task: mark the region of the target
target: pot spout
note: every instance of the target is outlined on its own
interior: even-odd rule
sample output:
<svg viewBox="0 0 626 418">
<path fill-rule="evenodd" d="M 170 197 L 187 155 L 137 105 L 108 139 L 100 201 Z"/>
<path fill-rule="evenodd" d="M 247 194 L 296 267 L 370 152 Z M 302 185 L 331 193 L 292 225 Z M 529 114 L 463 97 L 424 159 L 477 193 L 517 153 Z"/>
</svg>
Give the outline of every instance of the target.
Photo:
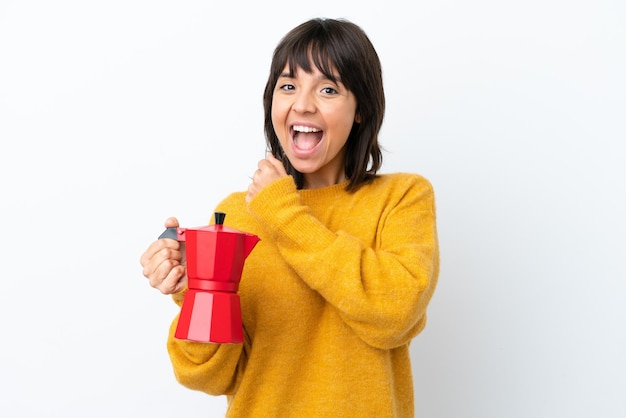
<svg viewBox="0 0 626 418">
<path fill-rule="evenodd" d="M 246 234 L 245 239 L 244 247 L 245 257 L 247 258 L 248 256 L 256 245 L 260 240 L 260 238 L 255 235 L 251 234 Z"/>
</svg>

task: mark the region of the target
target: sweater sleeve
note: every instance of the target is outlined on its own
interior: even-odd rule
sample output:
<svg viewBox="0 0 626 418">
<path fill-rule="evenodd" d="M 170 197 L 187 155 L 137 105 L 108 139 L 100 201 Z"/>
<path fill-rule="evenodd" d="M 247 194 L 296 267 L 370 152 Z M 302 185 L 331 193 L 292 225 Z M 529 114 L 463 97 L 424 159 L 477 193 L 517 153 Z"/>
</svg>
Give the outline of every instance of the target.
<svg viewBox="0 0 626 418">
<path fill-rule="evenodd" d="M 249 203 L 249 209 L 271 235 L 284 259 L 312 289 L 316 290 L 327 302 L 336 308 L 344 321 L 363 341 L 377 348 L 388 349 L 406 344 L 425 327 L 426 309 L 436 286 L 439 269 L 439 253 L 437 237 L 434 194 L 430 183 L 421 177 L 413 177 L 413 181 L 400 192 L 392 194 L 381 210 L 374 245 L 366 245 L 361 239 L 342 230 L 333 232 L 320 222 L 301 201 L 291 179 L 282 179 L 265 188 Z M 366 206 L 361 213 L 368 211 Z"/>
<path fill-rule="evenodd" d="M 177 381 L 187 388 L 204 392 L 213 395 L 231 395 L 234 391 L 244 365 L 247 341 L 242 344 L 224 344 L 202 343 L 176 339 L 174 336 L 179 316 L 177 315 L 171 324 L 167 342 L 167 349 Z M 183 301 L 174 299 L 178 305 Z"/>
</svg>

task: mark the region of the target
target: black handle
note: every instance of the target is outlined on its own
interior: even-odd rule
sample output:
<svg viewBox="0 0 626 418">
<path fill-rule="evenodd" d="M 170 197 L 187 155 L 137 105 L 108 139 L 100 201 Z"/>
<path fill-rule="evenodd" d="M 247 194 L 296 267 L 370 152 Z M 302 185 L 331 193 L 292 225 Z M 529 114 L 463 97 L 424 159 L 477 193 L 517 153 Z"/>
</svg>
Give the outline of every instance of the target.
<svg viewBox="0 0 626 418">
<path fill-rule="evenodd" d="M 176 240 L 178 240 L 178 236 L 177 229 L 176 227 L 169 227 L 157 238 L 159 239 L 168 238 Z"/>
</svg>

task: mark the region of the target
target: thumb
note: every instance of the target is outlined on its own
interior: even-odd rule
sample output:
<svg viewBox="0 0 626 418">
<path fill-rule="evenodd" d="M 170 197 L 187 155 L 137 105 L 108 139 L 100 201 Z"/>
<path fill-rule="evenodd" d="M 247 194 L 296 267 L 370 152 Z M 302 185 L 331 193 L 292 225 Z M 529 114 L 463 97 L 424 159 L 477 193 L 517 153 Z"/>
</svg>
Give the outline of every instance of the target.
<svg viewBox="0 0 626 418">
<path fill-rule="evenodd" d="M 165 220 L 164 225 L 166 228 L 175 227 L 179 227 L 179 223 L 176 217 L 169 217 Z"/>
</svg>

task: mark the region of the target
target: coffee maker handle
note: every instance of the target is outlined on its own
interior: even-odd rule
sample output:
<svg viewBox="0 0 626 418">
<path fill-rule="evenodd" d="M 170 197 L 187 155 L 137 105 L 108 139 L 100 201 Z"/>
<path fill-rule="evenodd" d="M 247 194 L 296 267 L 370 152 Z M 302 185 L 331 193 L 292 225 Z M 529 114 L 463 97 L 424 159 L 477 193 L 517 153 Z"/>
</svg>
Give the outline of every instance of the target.
<svg viewBox="0 0 626 418">
<path fill-rule="evenodd" d="M 158 238 L 159 239 L 168 238 L 176 240 L 178 240 L 178 235 L 177 228 L 175 227 L 170 227 L 165 229 Z"/>
</svg>

